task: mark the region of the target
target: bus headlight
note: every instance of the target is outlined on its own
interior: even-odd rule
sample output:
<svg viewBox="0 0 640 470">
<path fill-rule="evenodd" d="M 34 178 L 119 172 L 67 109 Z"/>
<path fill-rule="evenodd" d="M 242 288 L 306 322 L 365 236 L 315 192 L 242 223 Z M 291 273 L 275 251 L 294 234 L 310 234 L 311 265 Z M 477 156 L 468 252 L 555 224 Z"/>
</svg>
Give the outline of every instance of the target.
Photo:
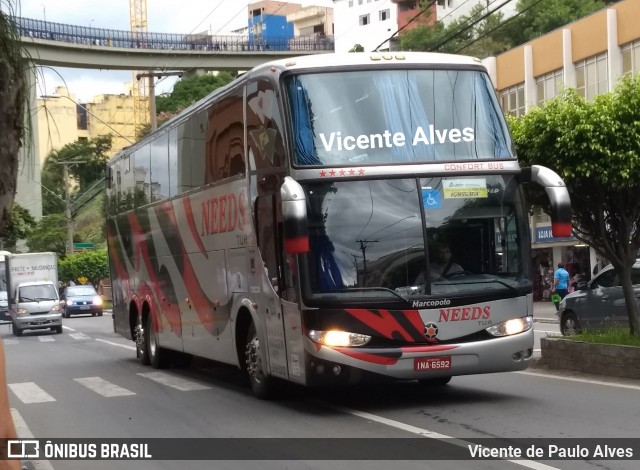
<svg viewBox="0 0 640 470">
<path fill-rule="evenodd" d="M 60 305 L 54 305 L 51 309 L 52 312 L 56 312 L 60 310 Z"/>
<path fill-rule="evenodd" d="M 513 335 L 527 331 L 533 327 L 533 318 L 530 316 L 526 316 L 528 317 L 512 319 L 485 329 L 490 334 L 497 337 Z"/>
<path fill-rule="evenodd" d="M 23 308 L 19 308 L 16 310 L 17 316 L 24 316 L 28 315 L 28 313 L 27 309 Z"/>
<path fill-rule="evenodd" d="M 345 347 L 364 346 L 371 340 L 371 336 L 356 333 L 334 330 L 324 331 L 314 330 L 310 330 L 308 334 L 309 338 L 313 341 L 331 347 Z"/>
</svg>

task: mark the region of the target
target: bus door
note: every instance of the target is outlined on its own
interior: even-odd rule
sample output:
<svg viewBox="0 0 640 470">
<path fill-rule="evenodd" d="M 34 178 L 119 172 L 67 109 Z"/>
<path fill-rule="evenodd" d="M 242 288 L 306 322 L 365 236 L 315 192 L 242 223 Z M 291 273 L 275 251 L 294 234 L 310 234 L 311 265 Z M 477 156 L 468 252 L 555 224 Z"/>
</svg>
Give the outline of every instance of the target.
<svg viewBox="0 0 640 470">
<path fill-rule="evenodd" d="M 254 203 L 256 230 L 259 252 L 258 256 L 250 256 L 250 269 L 252 274 L 251 291 L 256 298 L 257 309 L 264 329 L 267 345 L 267 358 L 272 376 L 288 379 L 286 342 L 285 340 L 283 307 L 281 301 L 281 253 L 279 249 L 278 219 L 281 219 L 279 205 L 279 191 L 278 178 L 274 175 L 264 177 L 259 177 L 257 198 Z"/>
</svg>

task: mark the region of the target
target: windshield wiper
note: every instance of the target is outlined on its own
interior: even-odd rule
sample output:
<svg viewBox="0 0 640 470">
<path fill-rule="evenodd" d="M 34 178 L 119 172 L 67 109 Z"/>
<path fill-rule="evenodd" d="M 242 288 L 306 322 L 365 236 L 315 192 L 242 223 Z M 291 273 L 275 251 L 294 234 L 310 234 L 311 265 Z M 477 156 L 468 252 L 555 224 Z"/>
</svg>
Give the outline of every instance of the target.
<svg viewBox="0 0 640 470">
<path fill-rule="evenodd" d="M 488 280 L 475 282 L 472 284 L 478 284 L 478 283 L 482 284 L 487 283 L 497 283 L 506 287 L 510 290 L 515 293 L 519 292 L 518 291 L 515 287 L 501 280 L 497 279 L 490 279 Z"/>
<path fill-rule="evenodd" d="M 30 302 L 34 302 L 37 300 L 35 299 L 30 297 L 26 297 L 22 296 L 21 298 L 20 296 L 20 301 L 23 302 L 25 301 Z"/>
<path fill-rule="evenodd" d="M 350 287 L 347 291 L 372 291 L 379 292 L 381 291 L 390 293 L 403 301 L 407 300 L 404 298 L 399 294 L 392 290 L 388 288 L 382 287 L 358 287 L 354 288 Z"/>
</svg>

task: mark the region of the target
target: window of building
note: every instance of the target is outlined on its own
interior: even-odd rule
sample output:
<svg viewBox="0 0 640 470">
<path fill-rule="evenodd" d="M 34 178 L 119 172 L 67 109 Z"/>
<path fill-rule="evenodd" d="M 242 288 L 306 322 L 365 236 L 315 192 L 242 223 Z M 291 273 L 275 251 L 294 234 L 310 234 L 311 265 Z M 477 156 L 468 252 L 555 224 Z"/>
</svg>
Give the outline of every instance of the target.
<svg viewBox="0 0 640 470">
<path fill-rule="evenodd" d="M 537 98 L 537 105 L 540 106 L 545 102 L 554 98 L 560 94 L 563 88 L 563 73 L 562 69 L 560 69 L 550 73 L 536 78 Z"/>
<path fill-rule="evenodd" d="M 353 7 L 353 0 L 349 0 L 348 5 L 349 8 Z"/>
<path fill-rule="evenodd" d="M 390 10 L 388 9 L 383 10 L 379 11 L 379 20 L 381 21 L 385 21 L 389 19 L 390 19 Z"/>
<path fill-rule="evenodd" d="M 640 73 L 640 41 L 628 44 L 622 48 L 622 69 L 623 75 L 631 76 Z"/>
<path fill-rule="evenodd" d="M 503 90 L 500 94 L 500 103 L 504 113 L 518 117 L 525 114 L 525 103 L 524 84 L 519 84 L 519 85 Z"/>
<path fill-rule="evenodd" d="M 358 0 L 358 5 L 362 5 L 363 4 L 363 0 Z"/>
<path fill-rule="evenodd" d="M 370 14 L 365 14 L 367 15 L 360 15 L 359 20 L 359 22 L 360 26 L 364 26 L 370 24 Z"/>
<path fill-rule="evenodd" d="M 586 99 L 590 100 L 596 95 L 608 92 L 608 82 L 607 55 L 606 53 L 576 63 L 576 84 L 577 92 Z"/>
</svg>

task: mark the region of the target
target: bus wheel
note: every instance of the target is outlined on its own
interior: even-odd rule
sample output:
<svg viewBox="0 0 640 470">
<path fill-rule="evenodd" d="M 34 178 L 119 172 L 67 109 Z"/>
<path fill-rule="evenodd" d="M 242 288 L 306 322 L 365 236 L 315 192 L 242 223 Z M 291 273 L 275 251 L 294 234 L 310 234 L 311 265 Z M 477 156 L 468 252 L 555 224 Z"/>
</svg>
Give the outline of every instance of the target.
<svg viewBox="0 0 640 470">
<path fill-rule="evenodd" d="M 252 321 L 249 328 L 245 350 L 245 366 L 251 388 L 253 393 L 257 398 L 266 399 L 271 396 L 273 387 L 272 380 L 265 376 L 260 351 L 260 343 L 255 326 Z"/>
<path fill-rule="evenodd" d="M 422 385 L 433 387 L 438 387 L 447 385 L 451 380 L 453 378 L 450 376 L 448 377 L 442 377 L 418 380 L 418 382 Z"/>
<path fill-rule="evenodd" d="M 157 344 L 157 336 L 154 330 L 151 313 L 147 317 L 147 327 L 145 330 L 145 340 L 149 362 L 153 368 L 159 369 L 167 367 L 168 357 L 168 351 L 166 351 Z"/>
<path fill-rule="evenodd" d="M 142 322 L 142 318 L 139 314 L 137 324 L 134 331 L 134 336 L 136 347 L 136 357 L 140 359 L 143 365 L 149 365 L 150 363 L 148 351 L 147 334 L 143 326 Z"/>
</svg>

